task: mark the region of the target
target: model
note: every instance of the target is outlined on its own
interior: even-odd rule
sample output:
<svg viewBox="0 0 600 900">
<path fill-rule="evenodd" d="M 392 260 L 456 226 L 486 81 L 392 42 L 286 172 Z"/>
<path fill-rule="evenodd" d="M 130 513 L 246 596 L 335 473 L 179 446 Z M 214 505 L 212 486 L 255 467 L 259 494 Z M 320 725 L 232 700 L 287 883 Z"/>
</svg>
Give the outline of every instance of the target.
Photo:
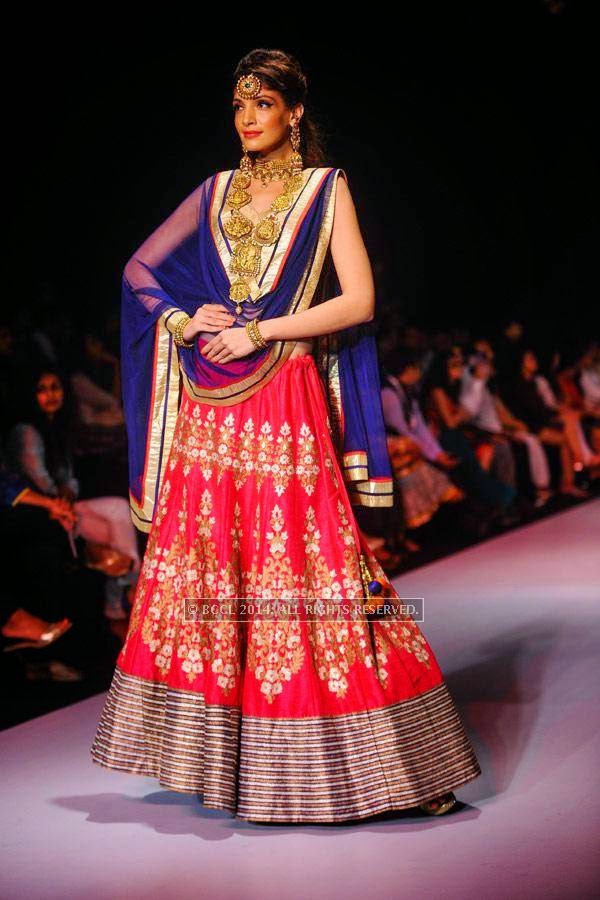
<svg viewBox="0 0 600 900">
<path fill-rule="evenodd" d="M 129 625 L 91 751 L 94 762 L 116 770 L 150 776 L 169 790 L 201 794 L 203 804 L 256 822 L 335 822 L 418 806 L 431 815 L 446 812 L 456 803 L 452 790 L 478 777 L 481 769 L 431 648 L 370 552 L 356 523 L 352 505 L 391 505 L 392 480 L 381 407 L 375 340 L 367 324 L 374 316 L 374 281 L 344 171 L 323 164 L 318 132 L 308 113 L 306 80 L 295 58 L 279 50 L 255 50 L 241 60 L 233 77 L 233 119 L 244 150 L 239 168 L 209 176 L 141 246 L 124 268 L 122 304 L 122 369 L 129 444 L 130 501 L 133 520 L 148 537 Z M 393 615 L 377 615 L 381 598 L 396 604 Z"/>
</svg>

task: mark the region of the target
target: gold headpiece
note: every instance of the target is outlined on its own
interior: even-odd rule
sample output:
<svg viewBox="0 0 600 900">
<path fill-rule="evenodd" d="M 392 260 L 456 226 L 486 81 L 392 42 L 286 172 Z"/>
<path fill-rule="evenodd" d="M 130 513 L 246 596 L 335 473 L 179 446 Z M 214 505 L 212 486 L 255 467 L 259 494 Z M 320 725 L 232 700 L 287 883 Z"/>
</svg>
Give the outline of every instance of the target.
<svg viewBox="0 0 600 900">
<path fill-rule="evenodd" d="M 250 73 L 239 78 L 236 85 L 236 90 L 243 99 L 250 99 L 256 97 L 260 92 L 262 88 L 262 84 L 260 79 L 255 73 Z"/>
</svg>

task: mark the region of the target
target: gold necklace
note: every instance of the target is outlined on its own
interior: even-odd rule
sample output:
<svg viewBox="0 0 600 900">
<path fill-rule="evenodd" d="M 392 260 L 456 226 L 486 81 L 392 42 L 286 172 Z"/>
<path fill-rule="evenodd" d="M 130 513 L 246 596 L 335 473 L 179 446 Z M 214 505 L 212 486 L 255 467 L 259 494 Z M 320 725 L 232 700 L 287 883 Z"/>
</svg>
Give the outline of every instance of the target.
<svg viewBox="0 0 600 900">
<path fill-rule="evenodd" d="M 266 160 L 260 159 L 256 159 L 253 161 L 251 173 L 253 177 L 262 182 L 263 186 L 274 180 L 278 180 L 288 178 L 294 174 L 299 173 L 297 166 L 294 160 L 291 158 L 286 160 L 270 159 Z"/>
<path fill-rule="evenodd" d="M 289 209 L 293 204 L 295 199 L 294 194 L 302 187 L 303 179 L 300 173 L 292 174 L 284 180 L 281 193 L 273 199 L 266 214 L 255 224 L 240 212 L 241 208 L 251 202 L 252 197 L 248 190 L 252 177 L 247 173 L 237 170 L 230 185 L 225 205 L 230 211 L 230 216 L 223 225 L 224 231 L 231 240 L 236 242 L 232 255 L 229 267 L 230 272 L 237 277 L 230 287 L 229 298 L 236 303 L 236 314 L 242 313 L 242 302 L 248 300 L 255 302 L 251 295 L 250 280 L 260 273 L 262 248 L 278 241 L 281 230 L 277 217 L 279 212 Z"/>
</svg>

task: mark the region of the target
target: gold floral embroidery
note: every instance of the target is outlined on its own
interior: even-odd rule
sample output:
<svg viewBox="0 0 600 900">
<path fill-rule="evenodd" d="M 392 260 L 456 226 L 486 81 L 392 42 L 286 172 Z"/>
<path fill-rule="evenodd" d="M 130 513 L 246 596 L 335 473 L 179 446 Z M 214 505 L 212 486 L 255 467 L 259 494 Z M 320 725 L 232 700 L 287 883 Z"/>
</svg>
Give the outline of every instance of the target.
<svg viewBox="0 0 600 900">
<path fill-rule="evenodd" d="M 218 469 L 217 480 L 217 484 L 219 484 L 224 472 L 233 467 L 235 456 L 235 448 L 236 444 L 235 437 L 235 430 L 233 413 L 229 413 L 224 420 L 219 429 L 219 436 L 216 459 L 222 461 Z"/>
<path fill-rule="evenodd" d="M 344 698 L 348 688 L 347 676 L 352 666 L 359 660 L 368 668 L 375 669 L 373 655 L 370 649 L 370 636 L 368 624 L 361 612 L 361 603 L 352 604 L 351 599 L 361 601 L 362 587 L 356 553 L 352 531 L 343 504 L 339 500 L 337 508 L 340 523 L 339 530 L 345 546 L 344 554 L 347 563 L 338 579 L 332 581 L 336 574 L 335 570 L 329 570 L 320 550 L 320 533 L 317 528 L 313 507 L 308 507 L 303 538 L 306 548 L 307 574 L 312 586 L 319 589 L 319 596 L 332 607 L 331 615 L 335 618 L 333 600 L 344 600 L 350 607 L 347 612 L 354 620 L 335 621 L 325 616 L 322 620 L 317 617 L 308 620 L 307 633 L 320 679 L 327 682 L 328 689 L 339 698 Z"/>
<path fill-rule="evenodd" d="M 285 422 L 281 425 L 279 434 L 276 441 L 277 447 L 276 452 L 271 465 L 271 471 L 274 482 L 275 491 L 279 497 L 282 495 L 287 487 L 294 473 L 293 454 L 293 442 L 291 433 L 291 429 L 288 423 Z"/>
<path fill-rule="evenodd" d="M 263 564 L 259 574 L 255 569 L 253 582 L 244 584 L 244 590 L 248 592 L 246 596 L 262 600 L 293 599 L 300 596 L 299 577 L 293 573 L 290 559 L 286 552 L 286 545 L 288 538 L 282 510 L 277 503 L 272 508 L 269 522 L 270 528 L 265 535 L 270 550 Z M 255 554 L 261 552 L 261 539 L 260 528 L 257 528 Z"/>
<path fill-rule="evenodd" d="M 301 426 L 298 441 L 300 461 L 296 467 L 296 472 L 307 494 L 312 495 L 320 468 L 316 460 L 315 449 L 315 438 L 310 429 L 304 422 Z"/>
<path fill-rule="evenodd" d="M 410 653 L 429 670 L 430 666 L 430 656 L 426 648 L 426 641 L 417 624 L 411 617 L 408 616 L 400 621 L 389 621 L 383 620 L 378 623 L 378 628 L 375 634 L 376 657 L 380 680 L 384 688 L 389 686 L 389 676 L 387 671 L 384 667 L 389 658 L 389 652 L 392 646 Z"/>
<path fill-rule="evenodd" d="M 281 497 L 295 474 L 307 494 L 312 496 L 320 470 L 315 450 L 315 437 L 308 424 L 302 422 L 295 454 L 293 433 L 288 422 L 282 422 L 276 438 L 269 422 L 264 420 L 257 435 L 254 422 L 250 416 L 244 421 L 236 434 L 234 413 L 229 413 L 217 430 L 215 408 L 186 399 L 189 405 L 177 421 L 168 468 L 173 471 L 180 461 L 186 478 L 194 465 L 198 465 L 207 483 L 215 473 L 218 485 L 226 471 L 232 471 L 235 488 L 239 490 L 252 474 L 259 489 L 266 477 L 272 478 L 276 493 Z"/>
<path fill-rule="evenodd" d="M 308 634 L 311 643 L 319 677 L 326 682 L 329 690 L 339 698 L 344 698 L 348 688 L 347 676 L 352 666 L 358 661 L 362 663 L 369 669 L 375 671 L 374 658 L 370 649 L 371 645 L 368 622 L 316 622 L 312 622 Z"/>
<path fill-rule="evenodd" d="M 158 503 L 141 566 L 131 610 L 127 635 L 120 653 L 125 653 L 129 639 L 139 628 L 141 620 L 141 611 L 146 599 L 148 587 L 147 582 L 154 577 L 155 561 L 157 553 L 157 545 L 160 532 L 159 526 L 166 512 L 171 489 L 171 482 L 165 478 L 160 494 Z"/>
<path fill-rule="evenodd" d="M 386 685 L 388 677 L 385 667 L 392 646 L 400 647 L 429 667 L 425 641 L 414 622 L 381 623 L 378 632 L 364 618 L 359 604 L 339 621 L 304 615 L 300 606 L 300 618 L 308 619 L 305 627 L 295 618 L 240 621 L 235 614 L 230 621 L 183 621 L 183 598 L 265 600 L 360 600 L 362 593 L 356 527 L 341 497 L 334 498 L 343 563 L 332 569 L 321 549 L 321 535 L 315 507 L 306 507 L 303 532 L 304 560 L 297 570 L 288 552 L 289 536 L 283 508 L 276 503 L 268 508 L 256 501 L 251 537 L 245 537 L 244 509 L 235 498 L 226 548 L 215 542 L 215 529 L 220 507 L 208 484 L 200 493 L 193 518 L 189 514 L 189 487 L 182 478 L 180 495 L 174 495 L 174 482 L 165 478 L 140 575 L 127 641 L 136 630 L 152 653 L 157 669 L 166 677 L 175 661 L 191 684 L 204 672 L 211 672 L 225 695 L 240 687 L 243 663 L 259 682 L 261 694 L 272 704 L 311 655 L 319 677 L 336 697 L 343 698 L 349 689 L 351 667 L 360 662 Z M 288 422 L 274 436 L 269 422 L 264 422 L 257 433 L 252 418 L 248 418 L 239 432 L 231 413 L 218 426 L 214 409 L 196 403 L 180 421 L 176 444 L 169 462 L 171 472 L 180 460 L 185 475 L 193 464 L 206 481 L 215 476 L 215 487 L 228 469 L 240 485 L 251 475 L 259 486 L 267 476 L 272 478 L 275 492 L 281 494 L 295 473 L 306 494 L 313 490 L 320 469 L 316 463 L 316 442 L 309 428 L 302 425 L 296 449 Z M 169 547 L 160 545 L 161 535 L 166 534 L 168 512 L 177 526 Z M 243 549 L 252 559 L 243 564 Z"/>
<path fill-rule="evenodd" d="M 289 682 L 293 674 L 297 673 L 303 665 L 305 653 L 301 638 L 300 622 L 298 616 L 290 615 L 286 619 L 276 620 L 269 617 L 264 620 L 256 619 L 251 623 L 248 647 L 247 665 L 260 683 L 260 689 L 270 704 L 282 692 L 284 682 Z M 260 596 L 262 600 L 292 599 L 295 592 L 295 579 L 292 572 L 289 556 L 285 555 L 288 535 L 284 527 L 283 513 L 277 503 L 273 508 L 270 520 L 271 529 L 266 533 L 270 555 L 263 568 L 260 581 L 262 585 Z M 260 531 L 258 527 L 256 534 L 257 547 Z"/>
<path fill-rule="evenodd" d="M 248 648 L 247 665 L 260 683 L 260 689 L 270 704 L 283 690 L 283 684 L 290 681 L 293 675 L 299 672 L 304 662 L 305 652 L 302 642 L 299 622 L 289 619 L 275 621 L 257 620 L 252 623 Z"/>
<path fill-rule="evenodd" d="M 152 592 L 142 626 L 142 640 L 147 644 L 154 655 L 154 661 L 161 674 L 167 675 L 171 667 L 179 623 L 182 617 L 182 606 L 185 593 L 182 566 L 184 555 L 185 522 L 187 514 L 187 489 L 184 483 L 182 495 L 182 507 L 178 512 L 179 526 L 170 548 L 157 548 L 149 561 L 145 575 L 148 579 L 153 578 Z"/>
<path fill-rule="evenodd" d="M 146 591 L 140 586 L 128 633 L 127 640 L 139 627 L 144 594 L 150 592 L 150 598 L 142 626 L 141 638 L 152 652 L 155 665 L 164 677 L 169 673 L 174 658 L 178 658 L 182 670 L 191 684 L 203 671 L 205 663 L 217 677 L 217 683 L 226 694 L 233 690 L 241 673 L 239 623 L 234 621 L 183 621 L 183 603 L 185 597 L 203 599 L 214 596 L 215 589 L 223 597 L 237 597 L 240 539 L 242 535 L 240 506 L 235 503 L 231 559 L 220 572 L 212 533 L 215 520 L 212 496 L 207 488 L 201 496 L 200 511 L 195 518 L 198 528 L 192 546 L 185 552 L 185 538 L 188 512 L 186 484 L 182 489 L 182 506 L 178 513 L 179 524 L 177 534 L 169 548 L 157 546 L 159 530 L 157 526 L 165 512 L 171 493 L 171 483 L 166 479 L 161 494 L 155 529 L 149 539 L 140 578 L 146 581 Z"/>
<path fill-rule="evenodd" d="M 329 473 L 334 485 L 335 489 L 338 490 L 339 488 L 339 484 L 337 475 L 335 467 L 333 462 L 326 450 L 325 463 L 326 469 Z"/>
</svg>

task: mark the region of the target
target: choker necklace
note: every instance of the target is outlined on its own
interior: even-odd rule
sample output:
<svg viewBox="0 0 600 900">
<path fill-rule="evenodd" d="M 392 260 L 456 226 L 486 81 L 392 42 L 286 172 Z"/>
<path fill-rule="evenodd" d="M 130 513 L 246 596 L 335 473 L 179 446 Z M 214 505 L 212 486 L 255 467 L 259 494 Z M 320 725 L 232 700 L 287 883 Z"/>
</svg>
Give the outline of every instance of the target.
<svg viewBox="0 0 600 900">
<path fill-rule="evenodd" d="M 294 154 L 286 160 L 272 159 L 265 160 L 259 159 L 253 159 L 251 173 L 252 177 L 262 182 L 265 186 L 270 182 L 274 180 L 284 180 L 302 172 L 302 166 L 298 161 Z"/>
</svg>

